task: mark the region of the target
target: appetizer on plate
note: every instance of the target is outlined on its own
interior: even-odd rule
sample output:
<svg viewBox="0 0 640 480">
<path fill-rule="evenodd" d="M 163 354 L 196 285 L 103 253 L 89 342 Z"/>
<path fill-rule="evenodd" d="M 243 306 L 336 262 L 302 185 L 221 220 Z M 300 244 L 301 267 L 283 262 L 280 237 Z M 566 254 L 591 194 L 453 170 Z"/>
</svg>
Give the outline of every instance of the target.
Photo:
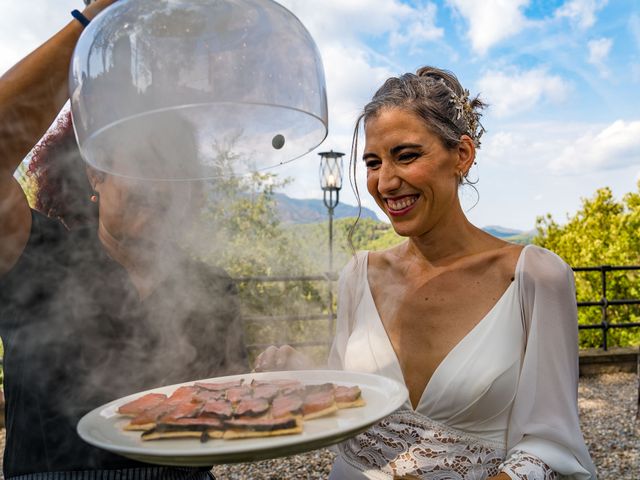
<svg viewBox="0 0 640 480">
<path fill-rule="evenodd" d="M 192 385 L 179 387 L 169 396 L 157 393 L 149 393 L 120 406 L 117 411 L 121 415 L 131 417 L 129 423 L 124 426 L 125 430 L 142 431 L 141 439 L 146 441 L 170 438 L 199 438 L 204 442 L 211 438 L 231 439 L 296 434 L 302 432 L 304 421 L 331 415 L 339 409 L 361 407 L 366 404 L 359 387 L 326 383 L 314 385 L 306 385 L 297 380 L 277 379 L 246 382 L 240 379 L 232 382 L 208 383 L 196 382 Z"/>
</svg>

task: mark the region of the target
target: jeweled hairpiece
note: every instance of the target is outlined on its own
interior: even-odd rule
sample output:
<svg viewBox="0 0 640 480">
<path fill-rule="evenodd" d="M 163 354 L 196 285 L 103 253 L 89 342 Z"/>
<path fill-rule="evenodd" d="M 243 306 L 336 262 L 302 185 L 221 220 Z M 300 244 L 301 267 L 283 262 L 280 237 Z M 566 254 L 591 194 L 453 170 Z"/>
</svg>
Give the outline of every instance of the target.
<svg viewBox="0 0 640 480">
<path fill-rule="evenodd" d="M 463 120 L 465 128 L 464 129 L 473 141 L 477 149 L 480 146 L 480 139 L 484 133 L 485 129 L 480 122 L 481 113 L 474 110 L 469 99 L 470 93 L 468 89 L 464 89 L 462 95 L 459 95 L 447 85 L 443 78 L 439 81 L 450 91 L 450 101 L 454 106 L 456 114 L 455 120 L 457 124 L 461 120 Z"/>
</svg>

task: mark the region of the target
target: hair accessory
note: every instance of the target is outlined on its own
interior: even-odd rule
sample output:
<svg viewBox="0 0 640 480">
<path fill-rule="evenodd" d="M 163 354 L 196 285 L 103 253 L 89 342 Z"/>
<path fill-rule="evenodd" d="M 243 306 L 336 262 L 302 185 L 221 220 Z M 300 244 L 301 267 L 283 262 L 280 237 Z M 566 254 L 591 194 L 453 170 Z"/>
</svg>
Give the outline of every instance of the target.
<svg viewBox="0 0 640 480">
<path fill-rule="evenodd" d="M 78 10 L 74 9 L 71 13 L 72 16 L 85 27 L 89 25 L 90 21 L 87 17 Z"/>
<path fill-rule="evenodd" d="M 450 103 L 454 104 L 455 113 L 455 123 L 459 123 L 461 119 L 464 124 L 464 131 L 471 137 L 477 149 L 480 145 L 480 139 L 485 132 L 484 128 L 480 122 L 481 113 L 475 111 L 469 99 L 470 94 L 468 89 L 463 90 L 462 95 L 458 95 L 442 78 L 440 81 L 447 89 L 450 93 Z"/>
</svg>

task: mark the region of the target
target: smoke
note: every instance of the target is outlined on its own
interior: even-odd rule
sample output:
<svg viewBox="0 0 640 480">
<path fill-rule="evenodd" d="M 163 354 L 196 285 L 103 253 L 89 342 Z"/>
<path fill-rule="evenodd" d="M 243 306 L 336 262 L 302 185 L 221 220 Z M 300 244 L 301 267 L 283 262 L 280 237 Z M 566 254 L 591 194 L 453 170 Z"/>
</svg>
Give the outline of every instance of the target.
<svg viewBox="0 0 640 480">
<path fill-rule="evenodd" d="M 318 118 L 301 113 L 312 108 L 274 110 L 253 105 L 225 106 L 212 115 L 204 90 L 214 72 L 224 74 L 215 93 L 225 100 L 234 89 L 241 94 L 231 53 L 219 52 L 216 71 L 193 69 L 208 64 L 209 49 L 187 47 L 183 55 L 174 54 L 171 34 L 166 38 L 172 55 L 156 55 L 162 38 L 127 35 L 115 38 L 107 28 L 91 44 L 102 45 L 104 55 L 88 55 L 87 70 L 77 78 L 93 82 L 87 90 L 73 88 L 74 122 L 101 117 L 110 121 L 81 124 L 80 147 L 67 129 L 63 136 L 49 136 L 34 152 L 39 207 L 50 219 L 35 216 L 29 240 L 21 237 L 3 242 L 2 249 L 22 251 L 14 268 L 1 278 L 0 326 L 5 347 L 7 402 L 14 406 L 24 405 L 26 413 L 39 412 L 42 433 L 26 435 L 30 419 L 16 415 L 9 426 L 8 449 L 29 449 L 22 439 L 45 437 L 52 459 L 70 456 L 69 462 L 82 461 L 84 453 L 66 443 L 75 438 L 75 423 L 89 410 L 117 398 L 154 387 L 251 370 L 247 343 L 288 343 L 310 339 L 328 339 L 331 325 L 321 319 L 308 329 L 299 321 L 281 318 L 314 315 L 320 318 L 328 312 L 326 282 L 260 282 L 246 277 L 316 273 L 295 232 L 280 226 L 272 193 L 285 181 L 263 169 L 306 152 L 318 132 Z M 16 112 L 14 124 L 0 126 L 2 140 L 33 137 L 28 114 L 51 105 L 28 105 Z M 254 81 L 256 62 L 269 62 L 279 76 L 272 47 L 268 58 L 259 51 L 246 53 L 247 79 L 268 91 L 273 81 Z M 315 59 L 303 55 L 298 63 L 291 60 L 291 42 L 279 42 L 288 47 L 279 54 L 287 64 L 304 66 Z M 13 206 L 24 201 L 3 197 L 0 221 L 11 218 Z M 317 73 L 315 68 L 297 68 L 290 80 L 296 84 Z M 294 92 L 280 76 L 276 92 L 289 98 Z M 104 93 L 116 91 L 120 105 L 108 101 Z M 132 114 L 123 119 L 119 107 L 128 103 Z M 150 55 L 139 62 L 134 73 L 132 58 Z M 264 157 L 254 154 L 265 145 L 269 148 Z M 325 93 L 318 85 L 311 100 Z M 241 124 L 245 118 L 254 118 L 250 125 Z M 194 60 L 194 55 L 204 55 L 207 60 Z M 131 28 L 142 28 L 139 20 Z"/>
<path fill-rule="evenodd" d="M 276 344 L 330 339 L 328 294 L 326 281 L 259 282 L 246 277 L 317 275 L 317 251 L 308 251 L 294 231 L 280 224 L 272 192 L 287 182 L 272 173 L 235 174 L 235 165 L 252 161 L 235 153 L 233 136 L 227 142 L 211 145 L 212 163 L 221 175 L 209 180 L 148 180 L 117 175 L 85 167 L 76 149 L 57 149 L 34 174 L 52 174 L 51 165 L 60 165 L 59 175 L 84 175 L 98 195 L 99 220 L 65 230 L 61 224 L 49 228 L 45 242 L 27 247 L 30 265 L 20 272 L 30 275 L 13 279 L 12 290 L 20 300 L 14 312 L 3 312 L 4 317 L 23 315 L 29 322 L 16 328 L 7 340 L 9 357 L 28 363 L 30 372 L 29 384 L 38 385 L 35 391 L 46 395 L 61 417 L 72 420 L 63 430 L 69 431 L 86 411 L 125 395 L 164 385 L 250 371 L 251 365 L 247 344 Z M 175 118 L 155 118 L 156 122 L 131 124 L 103 153 L 113 167 L 130 162 L 146 166 L 138 172 L 184 172 L 200 164 L 192 125 Z M 74 196 L 73 186 L 65 185 L 64 198 L 73 200 L 68 215 L 91 204 L 85 190 Z M 320 360 L 326 353 L 326 345 L 309 349 Z M 309 315 L 322 318 L 310 321 L 294 320 Z M 52 419 L 51 433 L 62 428 Z M 47 186 L 47 178 L 42 178 L 41 187 Z"/>
</svg>

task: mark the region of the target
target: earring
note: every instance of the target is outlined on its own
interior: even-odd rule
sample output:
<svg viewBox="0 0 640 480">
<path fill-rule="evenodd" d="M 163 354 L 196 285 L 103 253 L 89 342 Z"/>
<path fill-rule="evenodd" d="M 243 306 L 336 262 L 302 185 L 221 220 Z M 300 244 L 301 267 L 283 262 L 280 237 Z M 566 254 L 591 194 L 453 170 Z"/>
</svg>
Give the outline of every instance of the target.
<svg viewBox="0 0 640 480">
<path fill-rule="evenodd" d="M 99 196 L 97 192 L 93 192 L 95 193 L 90 196 L 90 201 L 93 203 L 97 203 L 99 198 Z"/>
</svg>

